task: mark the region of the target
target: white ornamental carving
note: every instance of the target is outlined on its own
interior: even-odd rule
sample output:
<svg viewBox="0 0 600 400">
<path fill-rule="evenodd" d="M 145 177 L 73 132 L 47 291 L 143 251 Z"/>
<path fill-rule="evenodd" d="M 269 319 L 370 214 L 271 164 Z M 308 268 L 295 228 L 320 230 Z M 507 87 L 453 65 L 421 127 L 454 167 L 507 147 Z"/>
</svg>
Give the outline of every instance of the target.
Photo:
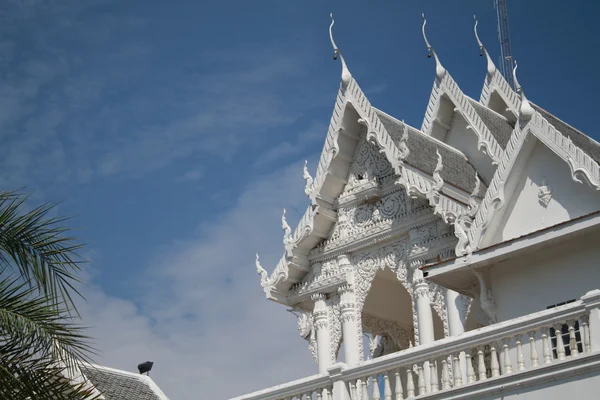
<svg viewBox="0 0 600 400">
<path fill-rule="evenodd" d="M 339 351 L 342 341 L 342 323 L 340 301 L 340 297 L 338 294 L 334 294 L 327 300 L 327 304 L 329 312 L 329 319 L 331 350 L 331 358 L 334 363 L 337 359 Z"/>
<path fill-rule="evenodd" d="M 361 134 L 359 142 L 355 151 L 353 161 L 350 167 L 348 182 L 345 187 L 344 191 L 340 197 L 344 197 L 350 194 L 356 193 L 369 184 L 377 186 L 379 180 L 389 177 L 393 179 L 394 171 L 386 156 L 379 151 L 376 146 L 366 140 L 366 134 Z"/>
<path fill-rule="evenodd" d="M 296 308 L 289 310 L 291 312 L 297 317 L 298 331 L 301 337 L 308 342 L 310 352 L 315 363 L 318 363 L 317 344 L 316 337 L 316 333 L 314 325 L 314 318 L 312 313 L 303 310 L 298 308 Z"/>
<path fill-rule="evenodd" d="M 552 197 L 552 191 L 551 187 L 547 183 L 546 179 L 542 179 L 542 184 L 539 188 L 538 197 L 539 201 L 542 206 L 547 207 Z"/>
<path fill-rule="evenodd" d="M 366 314 L 363 314 L 362 322 L 364 331 L 370 332 L 373 336 L 378 336 L 386 339 L 383 344 L 383 355 L 393 352 L 409 348 L 413 336 L 413 332 L 407 329 L 396 322 L 380 318 Z"/>
</svg>

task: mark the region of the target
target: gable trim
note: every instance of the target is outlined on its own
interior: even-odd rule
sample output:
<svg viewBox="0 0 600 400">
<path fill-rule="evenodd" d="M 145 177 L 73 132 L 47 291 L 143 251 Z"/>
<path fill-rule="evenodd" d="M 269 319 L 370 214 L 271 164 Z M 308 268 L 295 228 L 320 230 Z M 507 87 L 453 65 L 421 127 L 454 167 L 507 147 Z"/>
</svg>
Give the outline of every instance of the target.
<svg viewBox="0 0 600 400">
<path fill-rule="evenodd" d="M 505 154 L 495 173 L 468 233 L 468 242 L 461 249 L 457 248 L 457 255 L 461 256 L 469 252 L 468 245 L 472 251 L 479 249 L 482 240 L 497 211 L 505 205 L 505 185 L 510 176 L 528 135 L 532 134 L 553 152 L 569 165 L 572 177 L 575 182 L 583 183 L 583 179 L 592 187 L 600 191 L 600 167 L 584 152 L 549 123 L 539 112 L 535 111 L 532 119 L 523 126 L 517 124 L 506 149 Z"/>
<path fill-rule="evenodd" d="M 425 134 L 430 135 L 440 107 L 442 94 L 448 96 L 449 100 L 454 104 L 455 108 L 466 121 L 468 125 L 478 138 L 477 148 L 492 159 L 492 165 L 497 165 L 500 161 L 503 154 L 503 150 L 467 99 L 465 95 L 449 73 L 446 73 L 441 80 L 436 79 L 433 86 L 426 112 L 421 129 Z"/>
</svg>

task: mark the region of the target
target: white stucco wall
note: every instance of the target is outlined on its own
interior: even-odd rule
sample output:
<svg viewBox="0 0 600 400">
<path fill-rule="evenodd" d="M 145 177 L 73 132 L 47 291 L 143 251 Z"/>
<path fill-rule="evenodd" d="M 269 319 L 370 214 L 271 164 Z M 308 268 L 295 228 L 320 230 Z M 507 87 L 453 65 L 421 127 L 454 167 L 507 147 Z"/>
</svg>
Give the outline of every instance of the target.
<svg viewBox="0 0 600 400">
<path fill-rule="evenodd" d="M 495 395 L 481 396 L 475 397 L 482 400 L 502 399 L 505 400 L 538 400 L 561 399 L 594 400 L 599 399 L 598 389 L 600 386 L 600 377 L 597 370 L 589 373 L 562 379 L 553 378 L 530 386 L 521 387 L 517 389 L 507 390 Z"/>
<path fill-rule="evenodd" d="M 548 306 L 573 299 L 578 299 L 590 290 L 600 288 L 600 234 L 592 234 L 576 238 L 562 244 L 543 249 L 534 254 L 524 257 L 505 261 L 494 266 L 490 267 L 490 277 L 494 298 L 496 303 L 498 320 L 502 321 L 543 310 Z"/>
<path fill-rule="evenodd" d="M 515 171 L 519 175 L 515 190 L 500 219 L 495 232 L 487 232 L 495 237 L 491 243 L 496 243 L 524 235 L 592 212 L 600 209 L 600 191 L 596 191 L 587 184 L 575 182 L 572 178 L 568 164 L 535 138 L 531 136 L 526 140 L 533 140 L 537 141 L 529 159 L 519 174 Z M 551 189 L 552 195 L 550 202 L 547 206 L 542 205 L 538 196 L 544 178 Z"/>
<path fill-rule="evenodd" d="M 451 123 L 451 128 L 448 132 L 445 140 L 447 144 L 463 152 L 467 157 L 469 161 L 476 169 L 484 180 L 488 185 L 493 176 L 495 169 L 489 157 L 477 148 L 478 139 L 473 131 L 467 129 L 467 122 L 459 113 L 455 113 Z"/>
</svg>

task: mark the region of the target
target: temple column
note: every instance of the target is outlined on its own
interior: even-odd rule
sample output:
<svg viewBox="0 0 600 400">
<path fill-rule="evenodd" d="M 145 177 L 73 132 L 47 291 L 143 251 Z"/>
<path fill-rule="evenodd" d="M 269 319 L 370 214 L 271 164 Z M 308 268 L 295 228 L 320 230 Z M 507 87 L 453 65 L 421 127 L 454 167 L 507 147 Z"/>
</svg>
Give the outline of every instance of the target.
<svg viewBox="0 0 600 400">
<path fill-rule="evenodd" d="M 345 274 L 347 284 L 341 286 L 338 290 L 340 297 L 340 303 L 342 323 L 342 335 L 344 346 L 344 355 L 345 363 L 349 365 L 354 365 L 360 362 L 360 353 L 358 331 L 356 313 L 359 312 L 356 307 L 354 288 L 354 273 L 351 263 L 346 255 L 340 255 L 338 258 L 338 265 Z"/>
<path fill-rule="evenodd" d="M 465 321 L 466 317 L 464 314 L 465 310 L 461 310 L 461 307 L 458 305 L 460 301 L 459 298 L 460 294 L 459 293 L 449 289 L 447 289 L 445 294 L 446 306 L 446 310 L 448 326 L 449 336 L 456 336 L 463 333 L 465 329 L 463 321 Z"/>
<path fill-rule="evenodd" d="M 419 344 L 422 345 L 431 343 L 435 340 L 434 335 L 433 317 L 432 312 L 429 295 L 429 286 L 424 280 L 422 271 L 418 268 L 414 270 L 413 279 L 413 289 L 416 309 L 419 337 Z"/>
<path fill-rule="evenodd" d="M 312 300 L 314 301 L 314 309 L 313 313 L 315 330 L 316 330 L 318 366 L 319 366 L 319 373 L 326 373 L 328 368 L 332 363 L 331 350 L 331 344 L 329 326 L 329 314 L 325 294 L 317 293 L 312 296 Z"/>
<path fill-rule="evenodd" d="M 445 298 L 446 304 L 446 312 L 448 327 L 448 332 L 449 336 L 456 336 L 462 334 L 465 330 L 463 321 L 466 321 L 466 315 L 463 315 L 466 310 L 462 309 L 459 305 L 460 300 L 459 299 L 460 294 L 457 292 L 446 288 Z M 459 352 L 459 361 L 461 372 L 463 377 L 467 377 L 467 371 L 466 356 L 464 352 Z"/>
</svg>

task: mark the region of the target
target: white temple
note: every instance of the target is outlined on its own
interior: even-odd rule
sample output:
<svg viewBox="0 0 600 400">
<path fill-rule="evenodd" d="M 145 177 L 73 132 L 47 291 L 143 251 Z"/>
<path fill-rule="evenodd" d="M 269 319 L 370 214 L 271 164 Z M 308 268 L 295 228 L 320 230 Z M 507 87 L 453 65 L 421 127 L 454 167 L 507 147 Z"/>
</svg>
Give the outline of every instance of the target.
<svg viewBox="0 0 600 400">
<path fill-rule="evenodd" d="M 319 369 L 316 375 L 239 397 L 235 400 L 320 399 L 350 400 L 423 398 L 464 399 L 552 399 L 575 395 L 579 399 L 597 399 L 600 377 L 600 144 L 528 100 L 514 73 L 516 93 L 501 75 L 474 30 L 481 54 L 487 59 L 487 70 L 479 101 L 464 95 L 427 40 L 423 20 L 423 37 L 435 64 L 435 79 L 421 128 L 415 128 L 373 106 L 365 96 L 331 36 L 334 53 L 342 65 L 341 84 L 314 179 L 305 165 L 304 174 L 309 205 L 295 230 L 282 217 L 284 254 L 270 276 L 256 258 L 256 266 L 267 298 L 292 309 L 298 320 L 299 332 Z M 366 334 L 370 339 L 368 348 L 362 342 Z"/>
</svg>

